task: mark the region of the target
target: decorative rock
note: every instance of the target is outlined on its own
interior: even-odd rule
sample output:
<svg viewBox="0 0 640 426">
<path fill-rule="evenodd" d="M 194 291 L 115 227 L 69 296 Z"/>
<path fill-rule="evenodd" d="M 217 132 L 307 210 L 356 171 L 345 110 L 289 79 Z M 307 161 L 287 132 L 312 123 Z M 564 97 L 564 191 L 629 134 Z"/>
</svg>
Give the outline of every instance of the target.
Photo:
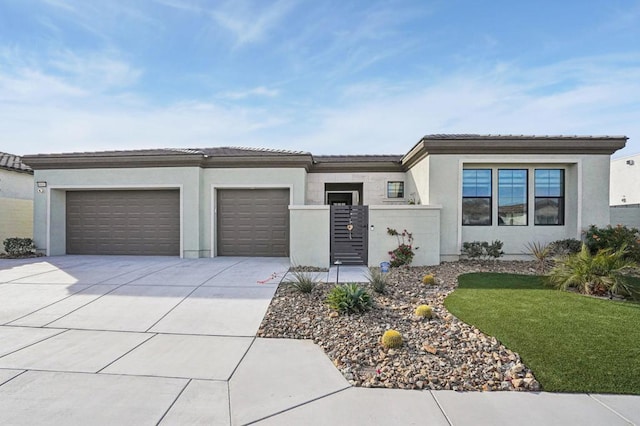
<svg viewBox="0 0 640 426">
<path fill-rule="evenodd" d="M 500 390 L 537 391 L 540 387 L 533 374 L 521 361 L 517 354 L 506 348 L 493 337 L 485 335 L 475 327 L 465 324 L 449 313 L 443 305 L 444 298 L 456 287 L 458 274 L 474 271 L 523 273 L 533 264 L 529 262 L 478 262 L 445 263 L 427 268 L 413 267 L 392 269 L 387 276 L 387 294 L 381 295 L 372 292 L 376 308 L 361 315 L 341 315 L 325 306 L 326 293 L 332 288 L 333 283 L 320 283 L 311 294 L 301 295 L 282 284 L 277 290 L 258 332 L 259 337 L 310 339 L 325 351 L 336 367 L 353 386 L 436 390 L 440 389 L 496 391 Z M 399 350 L 385 349 L 380 345 L 380 336 L 388 329 L 401 330 L 405 343 Z M 413 318 L 413 309 L 421 303 L 428 303 L 438 315 L 429 322 Z M 427 286 L 420 283 L 425 273 L 432 273 L 438 277 L 435 284 Z"/>
</svg>

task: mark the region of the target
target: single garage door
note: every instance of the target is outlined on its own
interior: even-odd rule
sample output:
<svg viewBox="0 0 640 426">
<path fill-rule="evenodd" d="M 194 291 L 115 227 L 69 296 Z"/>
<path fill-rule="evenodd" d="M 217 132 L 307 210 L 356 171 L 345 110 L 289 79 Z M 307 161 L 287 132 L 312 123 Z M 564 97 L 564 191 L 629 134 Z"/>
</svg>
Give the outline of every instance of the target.
<svg viewBox="0 0 640 426">
<path fill-rule="evenodd" d="M 289 255 L 289 189 L 218 189 L 217 194 L 217 255 L 222 256 L 250 256 L 285 257 Z"/>
<path fill-rule="evenodd" d="M 68 254 L 180 255 L 180 199 L 178 190 L 131 190 L 97 191 L 67 191 L 66 196 L 66 249 Z"/>
</svg>

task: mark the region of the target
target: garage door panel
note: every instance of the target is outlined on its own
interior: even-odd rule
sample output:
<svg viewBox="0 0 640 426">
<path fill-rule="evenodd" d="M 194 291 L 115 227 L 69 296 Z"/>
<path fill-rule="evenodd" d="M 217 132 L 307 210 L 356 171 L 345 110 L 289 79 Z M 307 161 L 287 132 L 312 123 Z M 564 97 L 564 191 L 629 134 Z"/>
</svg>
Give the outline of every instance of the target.
<svg viewBox="0 0 640 426">
<path fill-rule="evenodd" d="M 157 255 L 179 255 L 180 235 L 179 190 L 127 190 L 123 191 L 67 191 L 66 216 L 67 254 L 134 254 Z"/>
<path fill-rule="evenodd" d="M 289 246 L 289 189 L 220 189 L 217 193 L 217 249 L 218 255 L 241 256 L 288 256 Z"/>
</svg>

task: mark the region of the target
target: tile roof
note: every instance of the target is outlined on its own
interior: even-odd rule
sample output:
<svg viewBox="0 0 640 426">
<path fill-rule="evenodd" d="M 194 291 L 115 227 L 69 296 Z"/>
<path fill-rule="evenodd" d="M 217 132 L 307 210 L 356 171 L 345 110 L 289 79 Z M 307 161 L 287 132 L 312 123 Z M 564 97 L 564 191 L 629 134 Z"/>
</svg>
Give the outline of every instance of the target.
<svg viewBox="0 0 640 426">
<path fill-rule="evenodd" d="M 577 139 L 583 140 L 586 139 L 615 139 L 626 138 L 626 136 L 614 136 L 604 135 L 600 136 L 592 135 L 588 136 L 574 135 L 526 135 L 522 134 L 518 135 L 508 134 L 430 134 L 425 136 L 421 139 L 434 140 L 497 140 L 501 139 L 516 140 L 520 139 L 527 140 L 549 140 L 566 139 L 564 140 Z"/>
<path fill-rule="evenodd" d="M 151 156 L 188 155 L 201 155 L 227 157 L 265 155 L 269 156 L 294 155 L 312 155 L 308 152 L 259 148 L 236 147 L 213 147 L 209 148 L 169 148 L 147 149 L 80 152 L 41 154 L 35 155 L 35 157 L 41 156 L 62 157 L 109 157 L 132 156 Z"/>
<path fill-rule="evenodd" d="M 21 157 L 16 155 L 0 152 L 0 168 L 15 171 L 26 173 L 33 173 L 32 168 L 21 162 Z"/>
<path fill-rule="evenodd" d="M 350 162 L 348 163 L 359 162 L 400 162 L 403 156 L 401 155 L 314 155 L 313 157 L 315 163 L 343 163 Z"/>
</svg>

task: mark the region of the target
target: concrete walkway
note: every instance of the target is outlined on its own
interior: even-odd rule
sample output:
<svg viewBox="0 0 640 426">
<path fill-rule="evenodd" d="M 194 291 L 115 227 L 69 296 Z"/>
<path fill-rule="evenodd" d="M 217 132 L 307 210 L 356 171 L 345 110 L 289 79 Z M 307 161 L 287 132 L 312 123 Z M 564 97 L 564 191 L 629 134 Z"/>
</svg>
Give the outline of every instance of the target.
<svg viewBox="0 0 640 426">
<path fill-rule="evenodd" d="M 288 266 L 288 259 L 264 259 L 228 258 L 181 260 L 176 258 L 68 256 L 15 261 L 0 260 L 0 424 L 18 425 L 49 424 L 143 424 L 211 424 L 340 425 L 369 424 L 391 425 L 404 424 L 481 425 L 513 424 L 604 425 L 640 424 L 640 396 L 627 396 L 533 393 L 469 393 L 389 390 L 352 388 L 318 347 L 311 342 L 282 339 L 259 339 L 254 337 L 277 286 Z M 345 280 L 356 281 L 345 272 Z"/>
</svg>

